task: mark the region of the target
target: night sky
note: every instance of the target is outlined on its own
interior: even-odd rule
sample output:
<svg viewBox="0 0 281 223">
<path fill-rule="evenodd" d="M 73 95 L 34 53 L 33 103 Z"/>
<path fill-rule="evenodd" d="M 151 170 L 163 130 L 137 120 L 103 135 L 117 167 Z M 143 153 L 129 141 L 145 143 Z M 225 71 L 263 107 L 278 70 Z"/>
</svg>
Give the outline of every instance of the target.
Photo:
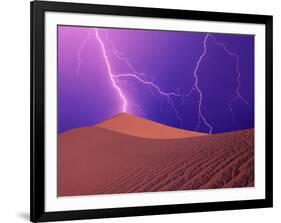
<svg viewBox="0 0 281 223">
<path fill-rule="evenodd" d="M 58 26 L 58 119 L 59 133 L 75 128 L 94 125 L 124 111 L 128 113 L 171 126 L 184 129 L 209 133 L 217 133 L 250 128 L 254 128 L 254 36 L 250 35 L 197 33 L 193 32 L 163 31 L 100 28 L 90 27 Z"/>
</svg>

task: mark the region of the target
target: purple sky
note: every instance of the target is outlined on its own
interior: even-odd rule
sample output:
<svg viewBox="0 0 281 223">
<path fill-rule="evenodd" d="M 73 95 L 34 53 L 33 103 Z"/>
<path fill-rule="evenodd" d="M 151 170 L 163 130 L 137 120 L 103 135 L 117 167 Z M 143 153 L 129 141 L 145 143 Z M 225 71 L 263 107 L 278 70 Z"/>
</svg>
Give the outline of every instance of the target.
<svg viewBox="0 0 281 223">
<path fill-rule="evenodd" d="M 132 114 L 178 128 L 216 133 L 254 127 L 254 36 L 247 35 L 217 34 L 186 32 L 116 29 L 65 26 L 58 26 L 58 99 L 59 133 L 75 128 L 97 124 L 123 111 Z"/>
</svg>

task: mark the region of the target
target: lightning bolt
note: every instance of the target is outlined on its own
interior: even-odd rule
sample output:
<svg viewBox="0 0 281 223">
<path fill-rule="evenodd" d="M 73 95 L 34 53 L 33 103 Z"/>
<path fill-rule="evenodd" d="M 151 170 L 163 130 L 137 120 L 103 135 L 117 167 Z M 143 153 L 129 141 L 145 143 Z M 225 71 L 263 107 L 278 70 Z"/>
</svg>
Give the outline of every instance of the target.
<svg viewBox="0 0 281 223">
<path fill-rule="evenodd" d="M 203 95 L 198 85 L 199 80 L 197 75 L 199 67 L 201 63 L 207 52 L 207 40 L 209 36 L 209 34 L 207 34 L 204 39 L 203 44 L 203 51 L 198 60 L 196 64 L 196 66 L 193 75 L 195 79 L 194 85 L 193 89 L 197 92 L 199 96 L 198 107 L 198 123 L 196 127 L 196 129 L 197 131 L 201 124 L 201 119 L 205 125 L 209 128 L 209 134 L 211 134 L 213 129 L 213 128 L 207 120 L 205 116 L 204 116 L 202 112 L 202 107 Z"/>
<path fill-rule="evenodd" d="M 236 79 L 237 83 L 237 86 L 235 91 L 235 95 L 230 101 L 228 105 L 228 107 L 232 115 L 232 119 L 235 124 L 234 120 L 233 103 L 238 100 L 239 100 L 248 106 L 249 110 L 250 109 L 250 105 L 247 100 L 243 98 L 240 91 L 241 85 L 241 80 L 240 82 L 241 74 L 239 67 L 239 56 L 231 51 L 222 43 L 217 40 L 214 36 L 210 34 L 206 34 L 206 35 L 203 42 L 204 49 L 197 62 L 196 65 L 193 75 L 194 75 L 195 81 L 193 89 L 196 90 L 199 95 L 198 110 L 198 123 L 196 127 L 197 130 L 199 128 L 201 124 L 201 120 L 203 121 L 205 125 L 209 128 L 209 134 L 211 134 L 213 129 L 213 128 L 207 120 L 205 116 L 203 115 L 202 110 L 202 106 L 203 96 L 202 92 L 198 86 L 199 78 L 198 80 L 197 72 L 200 65 L 207 52 L 207 42 L 208 38 L 212 38 L 218 46 L 222 47 L 225 52 L 229 55 L 235 58 L 236 64 L 235 68 L 237 75 Z"/>
<path fill-rule="evenodd" d="M 167 102 L 171 107 L 175 113 L 175 114 L 181 125 L 182 127 L 183 125 L 183 120 L 180 116 L 173 99 L 175 97 L 183 97 L 190 96 L 190 94 L 180 94 L 173 92 L 166 92 L 162 90 L 159 86 L 152 81 L 151 80 L 147 80 L 147 75 L 144 73 L 137 72 L 136 70 L 129 61 L 128 59 L 121 55 L 121 54 L 116 48 L 114 44 L 108 37 L 107 32 L 105 32 L 106 40 L 110 43 L 112 47 L 112 51 L 115 57 L 116 57 L 120 60 L 124 61 L 130 69 L 131 73 L 127 73 L 115 74 L 112 73 L 111 68 L 106 51 L 104 44 L 104 43 L 100 37 L 99 32 L 97 28 L 95 28 L 95 33 L 103 52 L 103 56 L 104 58 L 108 68 L 108 72 L 114 84 L 119 81 L 119 79 L 125 78 L 128 79 L 128 78 L 133 79 L 146 86 L 149 87 L 150 90 L 153 89 L 162 97 L 166 97 L 167 101 Z M 120 87 L 118 87 L 124 98 L 125 98 L 124 94 L 122 92 Z M 128 104 L 127 99 L 126 102 Z M 120 93 L 119 94 L 121 97 Z"/>
<path fill-rule="evenodd" d="M 111 51 L 115 57 L 121 61 L 126 62 L 124 63 L 128 66 L 132 73 L 134 73 L 136 75 L 141 76 L 146 79 L 149 78 L 151 78 L 151 75 L 147 75 L 146 73 L 136 71 L 136 69 L 134 67 L 124 55 L 123 57 L 123 53 L 120 52 L 115 45 L 110 39 L 106 30 L 104 30 L 105 36 L 106 41 L 110 43 L 112 49 Z M 150 87 L 149 90 L 152 94 L 154 96 L 157 98 L 157 97 L 154 93 Z M 127 85 L 129 85 L 126 82 L 124 83 Z M 131 85 L 130 85 L 131 87 L 133 86 Z M 134 86 L 133 88 L 135 88 Z"/>
<path fill-rule="evenodd" d="M 172 98 L 172 96 L 177 97 L 184 97 L 187 95 L 176 94 L 178 93 L 172 92 L 164 92 L 164 91 L 160 89 L 160 87 L 151 81 L 149 81 L 145 80 L 134 74 L 128 73 L 124 74 L 120 74 L 114 75 L 114 78 L 122 78 L 120 77 L 128 78 L 132 78 L 143 84 L 148 86 L 155 90 L 155 91 L 159 93 L 159 95 L 163 96 L 167 98 L 167 102 L 171 105 L 176 115 L 178 120 L 182 123 L 183 121 L 179 114 L 177 110 L 174 102 Z"/>
<path fill-rule="evenodd" d="M 97 28 L 95 28 L 95 36 L 99 43 L 102 50 L 102 54 L 105 60 L 105 62 L 110 79 L 114 88 L 115 88 L 119 95 L 123 103 L 122 107 L 122 111 L 125 112 L 127 112 L 127 107 L 128 103 L 126 98 L 121 89 L 116 83 L 114 76 L 106 51 L 104 44 L 101 38 L 100 37 L 99 33 Z"/>
<path fill-rule="evenodd" d="M 81 56 L 81 52 L 82 50 L 85 46 L 87 42 L 91 39 L 92 32 L 91 28 L 88 32 L 88 34 L 87 38 L 83 41 L 78 50 L 77 56 L 78 64 L 76 71 L 76 76 L 79 77 L 80 70 L 82 61 Z"/>
<path fill-rule="evenodd" d="M 237 86 L 235 91 L 235 95 L 230 101 L 228 105 L 229 110 L 231 111 L 233 123 L 234 121 L 234 116 L 233 107 L 232 107 L 234 102 L 238 100 L 239 100 L 249 107 L 247 108 L 251 109 L 249 102 L 243 97 L 242 96 L 240 91 L 241 87 L 241 82 L 240 77 L 241 79 L 241 73 L 239 68 L 240 66 L 240 62 L 239 56 L 228 49 L 224 44 L 220 42 L 212 35 L 209 36 L 215 41 L 215 42 L 218 46 L 222 47 L 227 54 L 235 58 L 236 64 L 235 68 L 237 75 L 236 79 L 237 83 Z"/>
<path fill-rule="evenodd" d="M 207 39 L 212 38 L 218 46 L 222 47 L 225 52 L 229 55 L 235 58 L 236 64 L 235 68 L 237 75 L 236 79 L 237 83 L 237 86 L 235 91 L 235 95 L 230 101 L 228 105 L 228 107 L 232 115 L 232 119 L 234 123 L 234 120 L 233 103 L 238 100 L 239 100 L 248 106 L 250 110 L 250 105 L 247 100 L 243 98 L 240 92 L 241 84 L 240 77 L 241 79 L 241 73 L 239 69 L 239 56 L 231 51 L 222 43 L 217 40 L 214 36 L 210 34 L 206 34 L 206 35 L 203 42 L 203 51 L 198 60 L 193 74 L 195 79 L 194 86 L 191 90 L 196 90 L 199 96 L 198 109 L 198 123 L 196 127 L 196 130 L 200 127 L 201 123 L 201 119 L 205 125 L 209 128 L 209 134 L 211 134 L 213 129 L 213 128 L 207 120 L 207 118 L 203 115 L 202 111 L 202 107 L 203 95 L 198 85 L 199 80 L 197 75 L 198 69 L 203 59 L 207 53 Z"/>
</svg>

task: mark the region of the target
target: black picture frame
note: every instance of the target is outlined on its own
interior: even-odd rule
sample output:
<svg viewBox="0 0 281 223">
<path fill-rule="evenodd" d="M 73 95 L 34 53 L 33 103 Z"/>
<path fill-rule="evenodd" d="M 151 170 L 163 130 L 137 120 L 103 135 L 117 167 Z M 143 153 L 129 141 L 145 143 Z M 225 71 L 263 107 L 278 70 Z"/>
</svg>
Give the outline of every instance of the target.
<svg viewBox="0 0 281 223">
<path fill-rule="evenodd" d="M 266 15 L 258 15 L 197 11 L 166 9 L 134 7 L 116 6 L 88 4 L 56 2 L 34 1 L 31 5 L 31 65 L 31 136 L 30 140 L 31 144 L 30 181 L 30 221 L 37 222 L 67 220 L 134 216 L 180 213 L 210 211 L 243 209 L 273 207 L 273 88 L 273 17 Z M 45 20 L 44 16 L 47 11 L 58 12 L 65 12 L 116 15 L 147 17 L 166 18 L 196 20 L 219 21 L 258 24 L 264 24 L 266 28 L 266 59 L 265 63 L 266 83 L 266 139 L 265 148 L 266 174 L 265 178 L 266 184 L 265 199 L 201 203 L 189 204 L 177 204 L 122 208 L 100 209 L 50 212 L 45 212 L 45 182 L 44 178 L 45 166 L 44 145 L 45 141 L 44 134 L 45 128 L 44 117 L 45 103 L 44 99 L 45 95 L 44 66 L 44 36 Z"/>
</svg>

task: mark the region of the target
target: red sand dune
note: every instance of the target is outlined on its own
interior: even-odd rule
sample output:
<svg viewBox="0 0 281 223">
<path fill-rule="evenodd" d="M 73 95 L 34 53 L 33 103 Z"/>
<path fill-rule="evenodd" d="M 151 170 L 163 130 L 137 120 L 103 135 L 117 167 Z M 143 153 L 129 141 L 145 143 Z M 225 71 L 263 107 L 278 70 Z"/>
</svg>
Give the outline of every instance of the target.
<svg viewBox="0 0 281 223">
<path fill-rule="evenodd" d="M 122 113 L 108 120 L 95 126 L 121 133 L 130 135 L 144 138 L 163 139 L 169 139 L 184 138 L 207 135 L 204 133 L 194 132 L 180 129 L 171 127 L 155 122 L 138 117 L 126 113 Z"/>
<path fill-rule="evenodd" d="M 116 120 L 119 116 L 124 121 L 124 115 L 113 117 L 113 125 L 108 125 L 109 121 L 99 125 L 108 128 L 94 127 L 87 127 L 69 131 L 59 136 L 59 175 L 58 196 L 123 193 L 180 190 L 243 187 L 254 186 L 254 130 L 252 129 L 220 134 L 208 135 L 193 137 L 169 139 L 150 139 L 158 135 L 146 139 L 129 135 L 128 128 L 123 126 L 123 122 Z M 137 127 L 132 132 L 143 137 L 148 133 L 141 133 L 147 128 L 136 129 L 140 126 L 150 125 L 153 121 L 145 124 L 131 124 L 127 121 L 125 126 L 130 125 Z M 157 123 L 155 127 L 151 126 L 149 128 L 161 129 Z M 132 117 L 133 120 L 144 121 L 141 119 Z M 113 127 L 121 132 L 112 131 Z M 118 130 L 118 123 L 121 125 Z"/>
</svg>

